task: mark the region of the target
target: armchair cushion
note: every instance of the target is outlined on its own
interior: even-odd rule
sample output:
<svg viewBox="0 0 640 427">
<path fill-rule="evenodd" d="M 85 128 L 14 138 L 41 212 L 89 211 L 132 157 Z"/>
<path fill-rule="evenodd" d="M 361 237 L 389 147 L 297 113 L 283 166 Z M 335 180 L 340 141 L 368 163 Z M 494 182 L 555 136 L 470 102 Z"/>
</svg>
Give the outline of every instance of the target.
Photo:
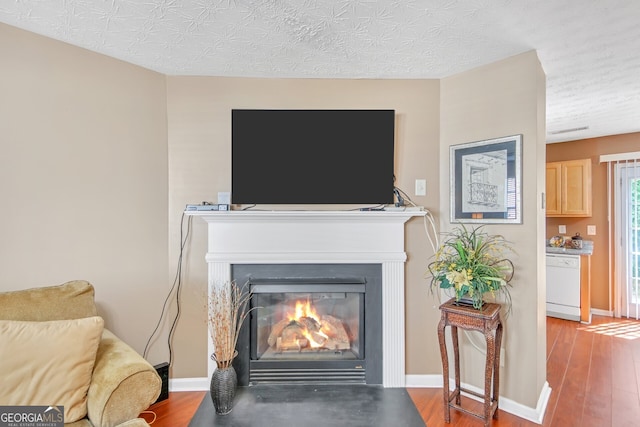
<svg viewBox="0 0 640 427">
<path fill-rule="evenodd" d="M 0 320 L 0 375 L 3 384 L 0 388 L 0 405 L 63 405 L 66 423 L 76 421 L 87 415 L 87 393 L 91 382 L 96 356 L 103 331 L 103 318 L 96 316 L 86 318 L 70 320 L 38 321 L 22 321 Z"/>
<path fill-rule="evenodd" d="M 96 316 L 97 310 L 94 299 L 94 287 L 86 281 L 76 280 L 61 285 L 6 292 L 0 293 L 0 319 L 40 321 L 75 319 Z"/>
</svg>

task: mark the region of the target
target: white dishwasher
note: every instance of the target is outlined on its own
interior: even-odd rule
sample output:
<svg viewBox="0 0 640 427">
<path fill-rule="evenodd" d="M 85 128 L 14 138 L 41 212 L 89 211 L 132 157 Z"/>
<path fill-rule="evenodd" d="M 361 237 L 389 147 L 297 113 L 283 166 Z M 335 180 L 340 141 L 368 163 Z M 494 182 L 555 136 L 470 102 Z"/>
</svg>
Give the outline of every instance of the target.
<svg viewBox="0 0 640 427">
<path fill-rule="evenodd" d="M 546 254 L 546 310 L 548 316 L 556 317 L 571 320 L 580 321 L 580 255 Z"/>
</svg>

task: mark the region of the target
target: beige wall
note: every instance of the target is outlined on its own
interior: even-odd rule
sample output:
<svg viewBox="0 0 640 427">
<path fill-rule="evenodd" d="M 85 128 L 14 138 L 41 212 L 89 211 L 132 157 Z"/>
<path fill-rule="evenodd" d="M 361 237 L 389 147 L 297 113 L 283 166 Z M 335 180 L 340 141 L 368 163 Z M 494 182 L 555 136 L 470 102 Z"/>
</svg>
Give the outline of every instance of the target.
<svg viewBox="0 0 640 427">
<path fill-rule="evenodd" d="M 74 279 L 84 279 L 94 283 L 99 311 L 108 326 L 141 353 L 159 315 L 161 305 L 170 283 L 167 258 L 167 155 L 165 76 L 138 67 L 5 25 L 0 24 L 0 201 L 0 291 L 57 284 Z M 167 358 L 166 343 L 150 359 L 154 364 Z"/>
<path fill-rule="evenodd" d="M 524 133 L 524 152 L 527 161 L 523 162 L 524 202 L 524 224 L 499 227 L 519 248 L 517 261 L 518 275 L 514 283 L 514 312 L 507 322 L 505 339 L 506 361 L 503 376 L 503 395 L 534 408 L 546 377 L 543 269 L 544 216 L 538 201 L 544 188 L 544 76 L 535 53 L 529 53 L 438 82 L 434 81 L 247 79 L 187 77 L 170 77 L 168 85 L 169 145 L 170 159 L 170 230 L 172 251 L 177 247 L 180 214 L 185 204 L 216 199 L 217 192 L 230 190 L 230 109 L 235 108 L 394 108 L 398 115 L 397 155 L 396 170 L 400 187 L 411 192 L 415 178 L 427 178 L 428 196 L 413 199 L 433 211 L 443 227 L 448 228 L 448 147 L 452 144 L 518 133 Z M 407 226 L 407 357 L 407 373 L 414 375 L 436 375 L 441 373 L 440 355 L 437 344 L 436 328 L 439 317 L 438 303 L 427 291 L 426 266 L 432 254 L 420 220 L 413 220 Z M 206 248 L 204 224 L 195 221 L 187 265 L 189 277 L 185 287 L 185 305 L 194 309 L 182 317 L 176 336 L 178 340 L 176 376 L 203 376 L 206 368 L 206 338 L 205 307 L 202 300 L 206 287 L 207 270 L 203 258 Z M 482 385 L 474 371 L 483 371 L 468 365 L 464 380 Z M 470 363 L 484 364 L 479 355 L 469 354 Z M 522 370 L 519 360 L 524 360 L 531 369 Z"/>
<path fill-rule="evenodd" d="M 440 182 L 441 227 L 444 231 L 453 227 L 449 220 L 449 147 L 456 144 L 518 134 L 523 134 L 522 161 L 523 205 L 522 224 L 492 225 L 487 227 L 487 231 L 503 234 L 518 251 L 512 258 L 516 268 L 511 293 L 513 301 L 512 312 L 506 319 L 503 346 L 505 353 L 504 367 L 501 371 L 501 395 L 525 405 L 535 408 L 546 377 L 546 344 L 543 254 L 544 215 L 539 202 L 544 188 L 544 132 L 545 78 L 535 52 L 529 52 L 442 80 L 441 95 Z M 483 389 L 484 381 L 484 355 L 476 350 L 465 337 L 462 344 L 462 380 Z M 434 340 L 437 312 L 430 312 L 426 323 Z M 482 336 L 476 335 L 474 341 Z"/>
<path fill-rule="evenodd" d="M 0 67 L 2 134 L 0 165 L 2 209 L 2 270 L 0 291 L 86 278 L 96 285 L 100 309 L 109 326 L 141 352 L 156 321 L 172 280 L 179 255 L 181 216 L 185 204 L 216 200 L 217 192 L 230 190 L 230 108 L 393 108 L 397 111 L 396 164 L 397 184 L 411 195 L 415 178 L 427 179 L 427 196 L 412 198 L 432 211 L 442 228 L 448 228 L 448 145 L 518 133 L 524 133 L 524 224 L 497 227 L 521 249 L 516 260 L 518 275 L 514 283 L 514 311 L 506 324 L 502 395 L 533 408 L 545 376 L 544 285 L 540 267 L 544 220 L 536 201 L 543 188 L 544 77 L 534 52 L 522 55 L 443 80 L 363 80 L 255 79 L 165 76 L 0 24 L 0 53 L 6 66 Z M 407 374 L 439 376 L 441 365 L 436 336 L 438 301 L 428 294 L 425 270 L 432 253 L 421 220 L 413 219 L 407 226 L 406 302 Z M 205 377 L 207 365 L 205 223 L 195 219 L 185 249 L 184 281 L 181 290 L 182 311 L 175 336 L 172 378 Z M 152 363 L 166 360 L 166 322 L 149 358 Z M 479 381 L 473 371 L 481 356 L 470 353 L 462 379 L 473 384 Z"/>
<path fill-rule="evenodd" d="M 607 205 L 607 168 L 606 163 L 600 163 L 599 159 L 600 155 L 640 151 L 640 133 L 627 134 L 588 139 L 548 145 L 546 158 L 547 162 L 590 158 L 592 162 L 592 180 L 593 214 L 591 218 L 546 218 L 546 239 L 558 234 L 558 225 L 566 225 L 567 231 L 566 235 L 575 235 L 578 231 L 585 239 L 594 240 L 594 250 L 591 260 L 591 308 L 610 312 L 614 308 L 610 306 L 609 277 L 609 229 Z M 587 225 L 596 225 L 596 236 L 587 235 Z"/>
<path fill-rule="evenodd" d="M 169 203 L 171 259 L 175 259 L 178 245 L 180 216 L 185 204 L 216 200 L 218 191 L 230 191 L 231 139 L 230 116 L 232 108 L 383 108 L 396 110 L 396 167 L 397 185 L 411 195 L 416 177 L 427 179 L 427 196 L 412 197 L 415 203 L 426 206 L 437 213 L 439 194 L 438 176 L 439 84 L 438 80 L 350 80 L 169 77 L 168 82 L 169 155 L 170 199 Z M 203 298 L 207 284 L 207 269 L 204 260 L 206 249 L 205 223 L 197 218 L 193 223 L 193 232 L 187 260 L 189 278 L 184 287 L 185 306 L 191 308 L 184 313 L 176 334 L 177 364 L 173 372 L 177 377 L 206 376 L 206 316 Z M 407 366 L 409 371 L 431 373 L 439 372 L 440 361 L 432 350 L 433 344 L 425 333 L 421 313 L 428 302 L 425 274 L 427 261 L 432 253 L 421 221 L 414 219 L 407 225 L 407 251 L 409 260 L 406 267 L 407 287 Z"/>
</svg>

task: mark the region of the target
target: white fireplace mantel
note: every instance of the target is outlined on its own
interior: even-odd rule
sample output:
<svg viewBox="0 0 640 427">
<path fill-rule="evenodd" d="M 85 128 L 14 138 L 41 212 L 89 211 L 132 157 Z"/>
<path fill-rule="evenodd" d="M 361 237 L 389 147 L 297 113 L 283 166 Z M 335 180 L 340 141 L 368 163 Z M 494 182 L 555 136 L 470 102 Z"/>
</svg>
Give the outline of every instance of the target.
<svg viewBox="0 0 640 427">
<path fill-rule="evenodd" d="M 424 216 L 424 211 L 269 211 L 249 210 L 245 211 L 211 212 L 185 212 L 189 215 L 202 218 L 208 225 L 208 247 L 206 256 L 209 285 L 229 282 L 231 278 L 231 265 L 236 264 L 304 264 L 373 263 L 382 265 L 383 321 L 383 387 L 405 387 L 405 316 L 404 303 L 405 223 L 413 217 Z M 209 377 L 216 365 L 209 361 Z"/>
</svg>

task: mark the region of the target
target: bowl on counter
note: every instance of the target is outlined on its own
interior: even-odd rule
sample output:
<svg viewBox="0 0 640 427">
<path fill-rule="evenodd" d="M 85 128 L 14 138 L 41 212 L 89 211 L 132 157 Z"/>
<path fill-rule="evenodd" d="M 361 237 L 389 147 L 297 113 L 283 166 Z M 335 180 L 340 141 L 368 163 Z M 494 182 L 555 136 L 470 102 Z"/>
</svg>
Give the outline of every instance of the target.
<svg viewBox="0 0 640 427">
<path fill-rule="evenodd" d="M 550 239 L 549 240 L 549 246 L 558 248 L 560 247 L 564 247 L 564 238 L 561 236 L 554 236 Z"/>
</svg>

